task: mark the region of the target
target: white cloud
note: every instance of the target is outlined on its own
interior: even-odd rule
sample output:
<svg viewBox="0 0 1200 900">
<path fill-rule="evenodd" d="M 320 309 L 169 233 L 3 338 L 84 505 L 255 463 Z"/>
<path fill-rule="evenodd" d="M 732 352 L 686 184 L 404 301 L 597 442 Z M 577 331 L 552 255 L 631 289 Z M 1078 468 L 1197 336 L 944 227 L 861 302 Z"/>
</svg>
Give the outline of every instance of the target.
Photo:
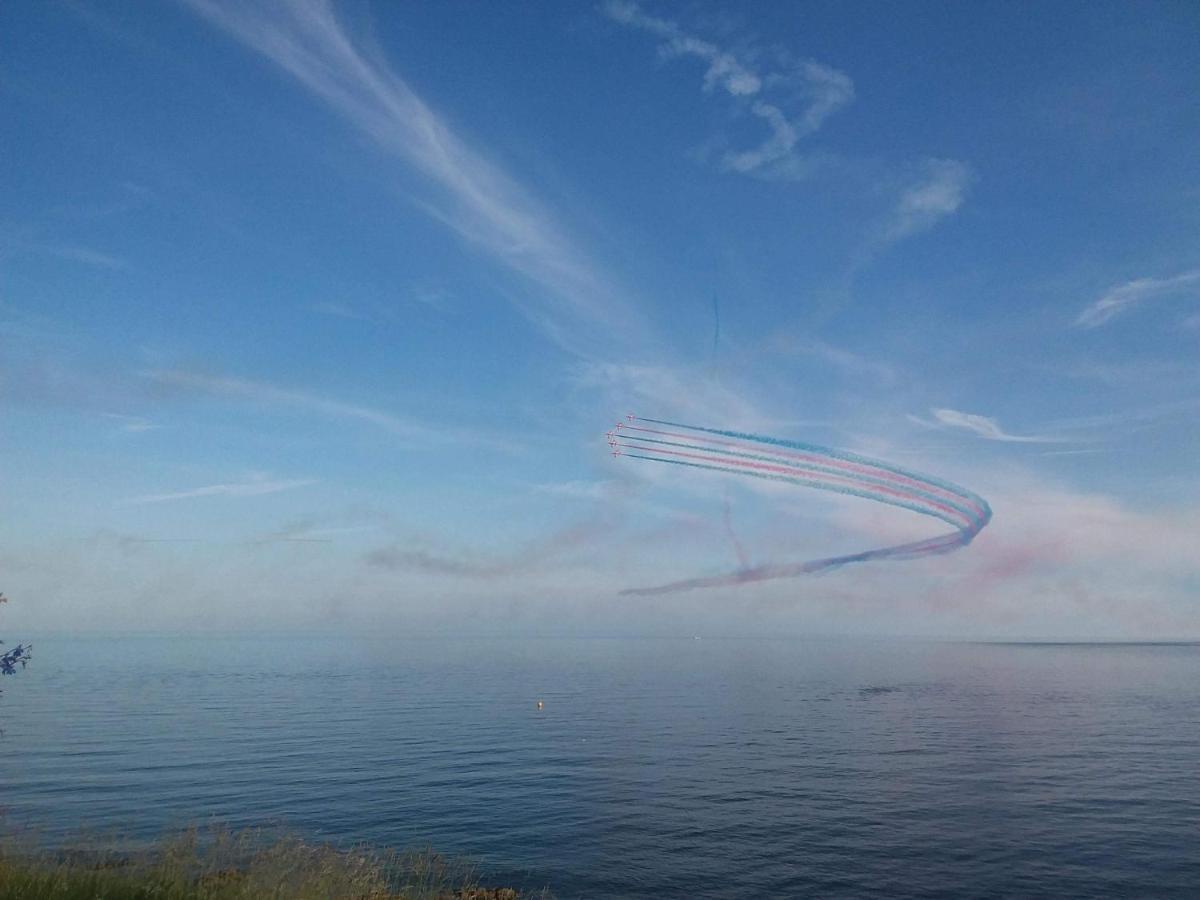
<svg viewBox="0 0 1200 900">
<path fill-rule="evenodd" d="M 1111 386 L 1137 386 L 1145 389 L 1168 384 L 1183 388 L 1190 383 L 1200 385 L 1200 369 L 1191 361 L 1176 359 L 1153 359 L 1141 358 L 1130 361 L 1117 362 L 1107 358 L 1101 361 L 1093 360 L 1084 360 L 1077 362 L 1056 362 L 1039 367 L 1046 371 L 1076 379 L 1094 381 Z"/>
<path fill-rule="evenodd" d="M 113 255 L 87 247 L 79 246 L 52 246 L 48 245 L 41 248 L 46 252 L 63 259 L 99 268 L 111 270 L 121 270 L 127 267 L 126 261 Z"/>
<path fill-rule="evenodd" d="M 1101 297 L 1081 312 L 1075 323 L 1079 327 L 1094 328 L 1106 323 L 1115 317 L 1144 302 L 1166 296 L 1200 294 L 1200 269 L 1194 269 L 1169 278 L 1141 278 L 1112 287 Z"/>
<path fill-rule="evenodd" d="M 433 309 L 445 312 L 450 310 L 454 304 L 454 295 L 446 289 L 427 285 L 414 288 L 409 297 L 415 302 Z"/>
<path fill-rule="evenodd" d="M 351 403 L 300 390 L 278 386 L 261 381 L 178 370 L 143 372 L 145 377 L 160 385 L 188 392 L 224 397 L 275 408 L 287 408 L 331 418 L 358 420 L 382 429 L 410 444 L 425 444 L 467 443 L 484 445 L 506 452 L 517 452 L 522 446 L 502 435 L 475 429 L 451 428 L 419 422 L 414 419 L 361 404 Z"/>
<path fill-rule="evenodd" d="M 382 428 L 402 438 L 423 440 L 436 436 L 435 431 L 406 418 L 369 407 L 326 398 L 303 391 L 278 387 L 267 383 L 233 377 L 208 375 L 184 371 L 172 370 L 145 373 L 147 377 L 160 384 L 192 391 L 240 399 L 270 406 L 293 407 L 331 417 L 357 419 Z"/>
<path fill-rule="evenodd" d="M 1050 423 L 1052 429 L 1066 431 L 1100 429 L 1117 429 L 1123 436 L 1139 429 L 1156 425 L 1175 419 L 1185 418 L 1192 419 L 1200 408 L 1200 398 L 1193 397 L 1185 399 L 1154 404 L 1139 408 L 1086 416 L 1066 418 Z"/>
<path fill-rule="evenodd" d="M 807 357 L 834 368 L 850 376 L 870 378 L 884 385 L 894 385 L 898 378 L 898 374 L 894 367 L 884 362 L 872 359 L 815 338 L 780 334 L 770 340 L 770 347 L 779 353 Z"/>
<path fill-rule="evenodd" d="M 706 94 L 719 87 L 744 111 L 764 121 L 770 134 L 756 147 L 724 153 L 722 164 L 727 170 L 758 177 L 786 179 L 804 176 L 809 168 L 795 150 L 800 140 L 820 128 L 829 115 L 854 99 L 854 85 L 848 75 L 812 59 L 796 63 L 781 60 L 774 69 L 759 73 L 745 60 L 711 42 L 685 31 L 677 22 L 649 15 L 634 0 L 609 0 L 600 7 L 609 18 L 623 25 L 655 35 L 663 40 L 658 51 L 663 58 L 695 57 L 707 65 L 701 86 Z"/>
<path fill-rule="evenodd" d="M 316 480 L 308 479 L 276 480 L 257 478 L 248 481 L 224 483 L 165 493 L 145 495 L 129 499 L 125 502 L 132 505 L 143 505 L 214 496 L 243 497 L 272 494 L 314 484 Z"/>
<path fill-rule="evenodd" d="M 801 89 L 811 103 L 804 114 L 803 122 L 809 132 L 817 130 L 831 114 L 854 99 L 854 87 L 852 79 L 844 73 L 834 68 L 812 60 L 808 60 L 802 63 L 799 69 Z"/>
<path fill-rule="evenodd" d="M 142 417 L 113 413 L 101 413 L 106 417 L 114 420 L 118 423 L 121 431 L 129 433 L 140 433 L 159 429 L 161 426 L 154 423 L 149 420 Z"/>
<path fill-rule="evenodd" d="M 935 408 L 931 412 L 935 420 L 931 421 L 912 415 L 908 416 L 909 420 L 917 424 L 936 429 L 950 428 L 968 431 L 987 440 L 1016 443 L 1061 443 L 1066 442 L 1064 438 L 1030 435 L 1018 435 L 1009 433 L 1003 430 L 994 418 L 946 408 Z"/>
<path fill-rule="evenodd" d="M 646 14 L 634 0 L 610 0 L 602 6 L 605 13 L 616 22 L 648 32 L 664 39 L 665 43 L 659 49 L 664 57 L 694 56 L 710 64 L 704 76 L 704 91 L 710 91 L 718 84 L 733 96 L 745 96 L 757 94 L 762 86 L 761 78 L 744 66 L 733 56 L 707 41 L 685 33 L 675 22 Z"/>
<path fill-rule="evenodd" d="M 725 157 L 725 167 L 743 174 L 752 174 L 769 164 L 789 156 L 800 136 L 796 128 L 778 107 L 765 101 L 757 100 L 750 107 L 752 113 L 765 121 L 770 128 L 771 134 L 761 145 L 751 150 L 727 153 Z"/>
<path fill-rule="evenodd" d="M 892 243 L 929 229 L 941 220 L 955 213 L 962 205 L 973 177 L 970 167 L 961 161 L 949 159 L 929 159 L 923 164 L 919 178 L 902 192 L 884 227 L 883 238 L 884 243 Z"/>
<path fill-rule="evenodd" d="M 326 301 L 312 304 L 310 308 L 315 312 L 332 317 L 364 322 L 376 322 L 375 318 L 343 303 L 330 302 Z"/>
<path fill-rule="evenodd" d="M 371 302 L 356 304 L 339 301 L 320 301 L 309 304 L 308 309 L 321 315 L 352 321 L 374 324 L 403 323 L 402 308 L 396 304 L 388 305 L 381 302 Z M 444 313 L 452 311 L 454 304 L 454 294 L 445 288 L 426 284 L 419 284 L 398 293 L 392 298 L 406 304 L 414 304 Z"/>
<path fill-rule="evenodd" d="M 728 171 L 773 180 L 797 180 L 809 177 L 819 164 L 816 155 L 800 153 L 800 142 L 820 129 L 831 115 L 855 99 L 854 83 L 846 73 L 815 60 L 794 61 L 776 53 L 771 54 L 751 49 L 740 56 L 685 31 L 677 22 L 647 14 L 635 0 L 608 0 L 600 7 L 611 20 L 661 38 L 659 53 L 663 58 L 692 57 L 707 63 L 702 86 L 706 94 L 720 87 L 740 111 L 765 123 L 768 133 L 756 146 L 724 151 L 720 164 Z M 930 158 L 918 166 L 917 177 L 904 186 L 893 208 L 875 226 L 867 247 L 862 250 L 857 265 L 865 263 L 878 249 L 929 229 L 962 207 L 974 175 L 966 163 L 952 159 Z M 757 71 L 747 56 L 764 67 Z M 768 67 L 761 62 L 768 59 L 774 63 Z"/>
<path fill-rule="evenodd" d="M 522 297 L 517 306 L 532 320 L 568 349 L 589 356 L 586 348 L 598 338 L 640 337 L 645 324 L 567 238 L 563 229 L 525 187 L 469 146 L 377 55 L 364 53 L 348 36 L 328 2 L 271 4 L 225 0 L 186 0 L 194 10 L 282 68 L 388 154 L 400 158 L 424 176 L 430 196 L 415 198 L 424 210 L 512 270 L 544 290 L 548 298 Z M 564 327 L 564 318 L 575 327 Z"/>
<path fill-rule="evenodd" d="M 44 254 L 79 264 L 112 271 L 118 271 L 128 268 L 126 260 L 106 252 L 82 245 L 55 243 L 29 239 L 25 236 L 30 230 L 25 228 L 24 234 L 8 235 L 1 235 L 5 249 L 37 254 Z"/>
<path fill-rule="evenodd" d="M 615 417 L 631 413 L 689 421 L 720 422 L 747 429 L 763 429 L 780 423 L 765 414 L 741 392 L 715 378 L 693 369 L 673 366 L 612 363 L 583 364 L 576 372 L 578 386 L 598 391 L 602 401 Z"/>
<path fill-rule="evenodd" d="M 1110 448 L 1097 448 L 1079 448 L 1041 451 L 1040 456 L 1065 456 L 1088 455 L 1111 452 Z"/>
</svg>

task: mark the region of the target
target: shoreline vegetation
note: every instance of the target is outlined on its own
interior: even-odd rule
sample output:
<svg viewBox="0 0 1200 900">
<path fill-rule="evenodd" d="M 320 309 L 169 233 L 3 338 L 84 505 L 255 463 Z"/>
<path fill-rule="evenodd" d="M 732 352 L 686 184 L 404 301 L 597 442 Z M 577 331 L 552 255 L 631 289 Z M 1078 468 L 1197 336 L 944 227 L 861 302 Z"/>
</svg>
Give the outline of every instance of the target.
<svg viewBox="0 0 1200 900">
<path fill-rule="evenodd" d="M 19 644 L 9 650 L 0 650 L 0 675 L 11 675 L 16 673 L 18 664 L 23 670 L 31 659 L 32 646 Z M 0 605 L 7 603 L 8 598 L 0 591 Z"/>
<path fill-rule="evenodd" d="M 347 847 L 307 840 L 293 834 L 259 829 L 233 830 L 221 827 L 191 828 L 153 843 L 124 846 L 119 842 L 88 839 L 51 850 L 38 847 L 28 836 L 7 834 L 0 838 L 0 900 L 226 900 L 355 898 L 359 900 L 553 900 L 547 889 L 532 891 L 481 885 L 475 869 L 469 863 L 428 850 L 400 852 L 361 845 Z"/>
</svg>

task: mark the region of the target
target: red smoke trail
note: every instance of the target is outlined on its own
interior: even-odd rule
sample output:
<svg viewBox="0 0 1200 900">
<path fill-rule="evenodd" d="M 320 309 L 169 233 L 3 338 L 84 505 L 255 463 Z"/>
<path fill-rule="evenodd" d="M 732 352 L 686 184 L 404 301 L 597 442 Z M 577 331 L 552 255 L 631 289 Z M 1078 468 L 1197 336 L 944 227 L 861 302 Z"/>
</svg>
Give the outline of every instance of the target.
<svg viewBox="0 0 1200 900">
<path fill-rule="evenodd" d="M 724 522 L 741 564 L 736 572 L 677 581 L 656 587 L 632 589 L 623 593 L 656 594 L 700 588 L 736 585 L 826 571 L 857 562 L 912 559 L 951 552 L 969 544 L 991 519 L 991 509 L 983 498 L 957 485 L 844 451 L 770 437 L 655 420 L 644 420 L 687 430 L 690 434 L 630 424 L 637 418 L 631 415 L 607 436 L 612 451 L 619 455 L 682 466 L 780 481 L 852 495 L 936 517 L 956 526 L 955 532 L 909 543 L 799 563 L 750 567 L 732 529 L 728 495 L 725 499 Z M 630 431 L 694 442 L 679 444 L 641 436 Z M 720 435 L 729 439 L 701 436 L 697 432 Z"/>
<path fill-rule="evenodd" d="M 863 482 L 849 477 L 807 470 L 789 466 L 755 462 L 722 456 L 676 451 L 638 445 L 616 443 L 617 448 L 674 456 L 718 464 L 726 471 L 734 472 L 738 469 L 748 469 L 804 478 L 847 487 L 864 488 L 874 492 L 930 507 L 948 515 L 961 519 L 969 527 L 972 523 L 971 518 L 957 508 L 918 495 L 911 492 Z"/>
<path fill-rule="evenodd" d="M 936 484 L 911 478 L 894 472 L 887 468 L 854 463 L 824 455 L 785 450 L 774 446 L 767 448 L 747 442 L 725 440 L 694 434 L 687 434 L 648 428 L 622 423 L 620 427 L 624 429 L 667 436 L 700 443 L 708 443 L 745 452 L 769 453 L 773 455 L 826 466 L 894 482 L 935 494 L 972 506 L 977 515 L 983 515 L 983 510 L 970 498 L 947 490 Z M 637 440 L 636 436 L 631 435 L 630 439 Z"/>
</svg>

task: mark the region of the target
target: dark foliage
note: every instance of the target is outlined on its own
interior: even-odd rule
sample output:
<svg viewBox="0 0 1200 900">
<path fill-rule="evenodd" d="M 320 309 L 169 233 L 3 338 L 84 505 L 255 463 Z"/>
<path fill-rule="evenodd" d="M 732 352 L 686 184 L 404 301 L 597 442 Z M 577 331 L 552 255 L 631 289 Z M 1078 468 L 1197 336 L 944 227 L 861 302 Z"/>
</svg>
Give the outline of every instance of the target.
<svg viewBox="0 0 1200 900">
<path fill-rule="evenodd" d="M 0 675 L 10 675 L 15 673 L 18 667 L 24 668 L 31 658 L 31 645 L 19 645 L 0 654 Z M 7 598 L 0 592 L 0 603 L 7 602 Z"/>
</svg>

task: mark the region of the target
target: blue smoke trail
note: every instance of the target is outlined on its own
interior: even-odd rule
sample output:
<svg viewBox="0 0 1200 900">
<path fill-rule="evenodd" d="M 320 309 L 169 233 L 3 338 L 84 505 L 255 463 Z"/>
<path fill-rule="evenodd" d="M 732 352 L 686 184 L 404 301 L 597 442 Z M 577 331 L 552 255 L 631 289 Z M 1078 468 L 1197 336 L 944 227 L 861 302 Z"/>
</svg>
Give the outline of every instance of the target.
<svg viewBox="0 0 1200 900">
<path fill-rule="evenodd" d="M 795 461 L 780 457 L 721 450 L 720 455 L 767 462 L 796 469 L 801 469 L 841 477 L 848 477 L 844 470 L 813 463 Z M 978 512 L 947 497 L 930 493 L 917 488 L 906 488 L 910 493 L 928 501 L 947 505 L 959 511 L 965 519 L 972 520 L 978 519 Z M 641 443 L 652 443 L 710 452 L 714 452 L 713 448 L 703 446 L 642 437 L 630 438 Z M 857 474 L 854 478 L 864 484 L 882 487 L 890 487 L 895 485 L 882 478 Z M 834 489 L 825 484 L 806 482 L 805 486 Z M 885 497 L 870 494 L 869 499 L 875 499 L 887 503 L 891 501 Z M 738 474 L 755 475 L 754 471 L 738 472 Z M 656 461 L 672 462 L 655 457 Z M 856 493 L 857 496 L 869 496 L 864 493 Z M 649 451 L 654 448 L 641 448 Z M 716 466 L 710 468 L 722 468 Z"/>
<path fill-rule="evenodd" d="M 714 429 L 668 421 L 630 416 L 632 420 L 719 436 L 748 444 L 712 441 L 707 445 L 657 439 L 616 430 L 609 438 L 615 453 L 633 458 L 764 479 L 864 498 L 939 519 L 953 526 L 955 531 L 927 539 L 794 564 L 745 566 L 732 573 L 686 579 L 652 587 L 627 589 L 624 594 L 651 595 L 703 588 L 728 586 L 830 571 L 849 564 L 883 560 L 907 560 L 948 553 L 967 546 L 992 518 L 991 508 L 982 497 L 953 483 L 850 452 L 802 442 L 723 429 Z M 794 449 L 815 459 L 802 459 L 770 454 L 769 448 L 759 451 L 753 444 Z"/>
<path fill-rule="evenodd" d="M 958 485 L 851 452 L 818 445 L 743 432 L 715 429 L 647 418 L 637 417 L 638 420 L 741 440 L 784 447 L 826 456 L 830 458 L 867 465 L 937 486 L 976 502 L 985 513 L 985 518 L 990 518 L 990 508 L 982 497 Z"/>
<path fill-rule="evenodd" d="M 953 526 L 963 528 L 962 523 L 945 513 L 916 503 L 889 497 L 868 490 L 838 485 L 833 485 L 817 480 L 779 474 L 740 470 L 723 466 L 641 455 L 634 453 L 621 453 L 622 456 L 746 476 L 824 490 L 848 496 L 853 496 L 871 500 L 905 509 L 942 520 Z"/>
</svg>

